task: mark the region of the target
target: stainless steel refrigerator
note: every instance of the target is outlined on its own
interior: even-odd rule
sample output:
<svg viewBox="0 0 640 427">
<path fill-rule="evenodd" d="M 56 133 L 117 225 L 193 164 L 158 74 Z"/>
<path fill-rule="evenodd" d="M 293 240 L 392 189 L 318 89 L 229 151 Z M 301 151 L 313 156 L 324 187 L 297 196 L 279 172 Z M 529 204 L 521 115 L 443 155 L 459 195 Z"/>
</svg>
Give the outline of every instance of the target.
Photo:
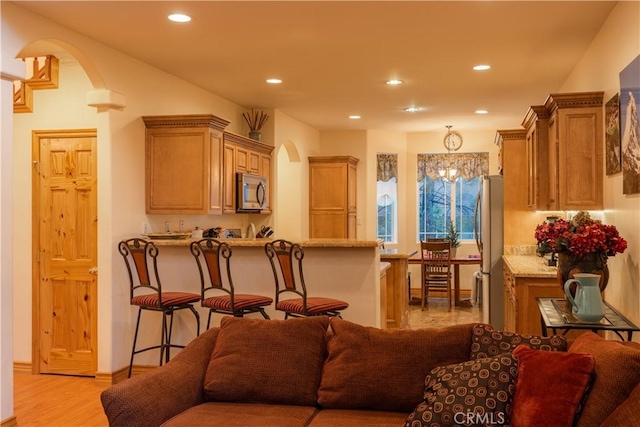
<svg viewBox="0 0 640 427">
<path fill-rule="evenodd" d="M 502 330 L 504 325 L 503 284 L 503 263 L 502 259 L 504 242 L 503 235 L 503 177 L 499 175 L 486 175 L 481 177 L 481 189 L 477 200 L 475 212 L 475 236 L 482 260 L 481 268 L 482 282 L 482 313 L 483 322 L 491 324 L 496 330 Z"/>
</svg>

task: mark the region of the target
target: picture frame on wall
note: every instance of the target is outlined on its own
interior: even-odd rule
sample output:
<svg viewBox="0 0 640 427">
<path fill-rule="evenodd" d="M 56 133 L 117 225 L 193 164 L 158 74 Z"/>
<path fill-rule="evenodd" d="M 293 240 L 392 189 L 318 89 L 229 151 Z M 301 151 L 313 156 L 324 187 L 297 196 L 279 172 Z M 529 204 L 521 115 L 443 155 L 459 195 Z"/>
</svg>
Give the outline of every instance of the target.
<svg viewBox="0 0 640 427">
<path fill-rule="evenodd" d="M 620 73 L 620 119 L 622 135 L 622 160 L 623 182 L 623 194 L 631 194 L 640 193 L 640 110 L 637 105 L 640 101 L 640 54 L 626 67 Z"/>
<path fill-rule="evenodd" d="M 616 93 L 605 105 L 605 119 L 606 175 L 612 175 L 622 171 L 622 158 L 620 130 L 620 113 L 619 94 Z"/>
</svg>

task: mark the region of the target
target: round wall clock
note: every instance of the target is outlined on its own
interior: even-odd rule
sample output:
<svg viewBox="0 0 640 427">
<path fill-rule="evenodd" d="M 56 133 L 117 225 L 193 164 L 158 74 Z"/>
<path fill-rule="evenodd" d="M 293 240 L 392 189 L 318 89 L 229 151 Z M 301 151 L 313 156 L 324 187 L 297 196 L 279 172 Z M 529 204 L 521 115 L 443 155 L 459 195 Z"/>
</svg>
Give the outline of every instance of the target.
<svg viewBox="0 0 640 427">
<path fill-rule="evenodd" d="M 448 131 L 444 138 L 444 145 L 448 150 L 452 151 L 456 151 L 462 146 L 463 140 L 462 136 L 459 132 L 450 130 L 451 126 L 447 126 Z"/>
</svg>

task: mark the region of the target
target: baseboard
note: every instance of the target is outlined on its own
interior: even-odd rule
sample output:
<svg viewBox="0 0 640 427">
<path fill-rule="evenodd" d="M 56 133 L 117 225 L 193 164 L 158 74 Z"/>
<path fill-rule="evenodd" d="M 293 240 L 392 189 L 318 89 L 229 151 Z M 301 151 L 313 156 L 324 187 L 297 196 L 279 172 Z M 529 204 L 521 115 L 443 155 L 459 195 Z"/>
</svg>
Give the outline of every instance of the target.
<svg viewBox="0 0 640 427">
<path fill-rule="evenodd" d="M 15 416 L 12 416 L 5 419 L 0 422 L 0 427 L 17 427 L 18 425 L 17 421 Z"/>
<path fill-rule="evenodd" d="M 430 289 L 429 294 L 433 296 L 443 297 L 446 296 L 446 290 L 436 289 Z M 470 298 L 471 294 L 471 289 L 460 289 L 460 298 Z M 411 298 L 420 298 L 420 288 L 411 288 Z"/>
<path fill-rule="evenodd" d="M 14 372 L 25 373 L 32 373 L 32 363 L 30 362 L 15 362 L 14 360 L 13 364 L 13 368 Z"/>
</svg>

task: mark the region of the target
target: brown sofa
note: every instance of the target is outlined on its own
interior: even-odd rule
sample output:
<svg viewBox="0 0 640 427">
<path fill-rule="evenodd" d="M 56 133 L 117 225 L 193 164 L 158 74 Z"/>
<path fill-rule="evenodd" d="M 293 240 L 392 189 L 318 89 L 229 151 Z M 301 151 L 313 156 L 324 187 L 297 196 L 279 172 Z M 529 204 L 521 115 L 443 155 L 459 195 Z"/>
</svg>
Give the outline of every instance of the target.
<svg viewBox="0 0 640 427">
<path fill-rule="evenodd" d="M 438 329 L 402 330 L 383 330 L 357 325 L 341 319 L 318 318 L 279 320 L 222 318 L 221 327 L 210 329 L 199 336 L 167 364 L 151 372 L 137 376 L 110 387 L 101 394 L 102 404 L 111 426 L 312 426 L 404 426 L 409 414 L 425 399 L 425 378 L 434 368 L 465 363 L 474 358 L 524 342 L 520 336 L 506 333 L 509 343 L 486 343 L 495 337 L 504 340 L 504 333 L 494 332 L 488 326 L 467 324 Z M 573 351 L 575 346 L 583 353 L 593 353 L 595 370 L 586 399 L 576 406 L 581 410 L 577 426 L 640 426 L 640 345 L 607 341 L 589 332 L 589 338 L 576 340 L 567 353 Z M 525 341 L 538 346 L 539 340 Z"/>
</svg>

